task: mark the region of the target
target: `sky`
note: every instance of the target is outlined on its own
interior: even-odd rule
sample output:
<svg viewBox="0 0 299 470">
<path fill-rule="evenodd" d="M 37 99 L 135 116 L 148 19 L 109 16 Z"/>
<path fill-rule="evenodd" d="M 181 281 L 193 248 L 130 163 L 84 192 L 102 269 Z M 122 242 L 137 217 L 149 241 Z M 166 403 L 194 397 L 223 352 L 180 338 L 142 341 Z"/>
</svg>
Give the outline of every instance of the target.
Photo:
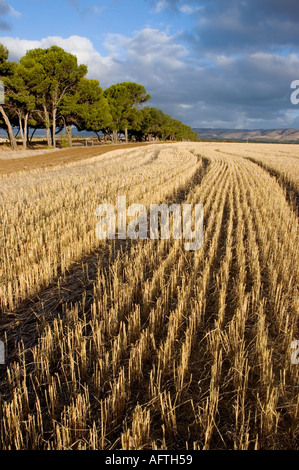
<svg viewBox="0 0 299 470">
<path fill-rule="evenodd" d="M 143 85 L 152 98 L 149 104 L 194 128 L 264 129 L 299 128 L 299 105 L 291 104 L 291 82 L 299 79 L 299 4 L 298 0 L 72 0 L 0 0 L 0 40 L 10 51 L 9 60 L 19 60 L 29 49 L 57 45 L 77 56 L 78 62 L 88 65 L 88 77 L 98 79 L 103 89 L 113 84 L 125 81 L 132 81 Z"/>
</svg>

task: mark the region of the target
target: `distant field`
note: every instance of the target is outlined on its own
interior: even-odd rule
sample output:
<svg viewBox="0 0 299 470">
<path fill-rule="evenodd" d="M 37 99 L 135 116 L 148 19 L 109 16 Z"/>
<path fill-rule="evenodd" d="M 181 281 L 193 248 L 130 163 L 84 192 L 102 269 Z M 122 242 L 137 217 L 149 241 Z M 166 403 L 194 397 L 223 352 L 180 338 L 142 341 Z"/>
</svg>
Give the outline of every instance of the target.
<svg viewBox="0 0 299 470">
<path fill-rule="evenodd" d="M 65 150 L 22 160 L 0 161 L 0 340 L 5 340 L 6 366 L 0 365 L 0 449 L 114 449 L 193 450 L 208 449 L 299 449 L 299 365 L 292 360 L 292 342 L 299 340 L 298 255 L 299 240 L 297 199 L 299 166 L 299 148 L 295 145 L 271 144 L 176 143 L 119 148 L 100 154 L 99 148 Z M 125 195 L 129 204 L 204 204 L 204 243 L 198 251 L 184 251 L 184 240 L 97 240 L 95 208 L 102 203 L 116 204 L 117 198 Z"/>
</svg>

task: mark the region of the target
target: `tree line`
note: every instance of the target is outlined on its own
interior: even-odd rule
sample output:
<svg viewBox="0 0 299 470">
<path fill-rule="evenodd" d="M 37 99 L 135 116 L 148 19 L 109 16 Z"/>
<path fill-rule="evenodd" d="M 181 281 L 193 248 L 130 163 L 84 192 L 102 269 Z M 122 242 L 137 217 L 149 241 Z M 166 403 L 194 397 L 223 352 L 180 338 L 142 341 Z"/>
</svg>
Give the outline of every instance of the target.
<svg viewBox="0 0 299 470">
<path fill-rule="evenodd" d="M 23 142 L 23 148 L 26 149 L 38 128 L 46 131 L 47 146 L 56 148 L 58 134 L 64 130 L 72 147 L 72 129 L 74 125 L 78 131 L 94 132 L 100 141 L 102 134 L 109 136 L 116 142 L 119 133 L 123 133 L 126 140 L 197 140 L 197 134 L 188 126 L 155 108 L 145 105 L 151 98 L 142 85 L 130 82 L 118 83 L 103 90 L 98 80 L 85 78 L 88 71 L 86 65 L 79 65 L 76 57 L 57 46 L 44 49 L 39 48 L 28 51 L 18 62 L 8 61 L 9 51 L 0 43 L 0 77 L 5 87 L 5 102 L 0 107 L 0 127 L 6 130 L 13 150 L 17 148 L 17 144 L 14 129 L 18 130 Z"/>
</svg>

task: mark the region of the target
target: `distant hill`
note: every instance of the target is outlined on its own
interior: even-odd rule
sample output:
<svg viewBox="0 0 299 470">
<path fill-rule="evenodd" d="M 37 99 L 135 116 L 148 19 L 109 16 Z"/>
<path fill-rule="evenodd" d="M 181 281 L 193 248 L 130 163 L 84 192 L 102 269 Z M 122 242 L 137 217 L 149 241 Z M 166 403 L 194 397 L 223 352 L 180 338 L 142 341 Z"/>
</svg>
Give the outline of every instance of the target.
<svg viewBox="0 0 299 470">
<path fill-rule="evenodd" d="M 219 129 L 205 128 L 199 129 L 195 128 L 197 129 L 193 129 L 198 135 L 200 139 L 209 140 L 214 140 L 221 141 L 226 140 L 230 141 L 253 142 L 278 142 L 299 143 L 299 129 L 273 129 L 265 130 L 259 129 L 255 130 L 237 129 Z"/>
</svg>

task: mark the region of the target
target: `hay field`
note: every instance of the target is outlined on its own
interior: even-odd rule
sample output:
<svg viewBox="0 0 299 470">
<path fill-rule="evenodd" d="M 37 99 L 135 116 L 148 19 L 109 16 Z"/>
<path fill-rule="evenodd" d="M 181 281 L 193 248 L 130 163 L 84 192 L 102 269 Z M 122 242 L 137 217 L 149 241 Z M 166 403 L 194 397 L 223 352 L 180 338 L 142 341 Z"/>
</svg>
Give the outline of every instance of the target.
<svg viewBox="0 0 299 470">
<path fill-rule="evenodd" d="M 292 362 L 291 342 L 299 339 L 298 276 L 299 271 L 297 186 L 298 182 L 298 145 L 284 145 L 210 143 L 182 143 L 148 146 L 143 148 L 119 150 L 67 165 L 0 176 L 0 339 L 5 340 L 6 366 L 0 366 L 0 449 L 106 449 L 200 450 L 219 449 L 299 449 L 299 365 Z M 116 204 L 117 196 L 127 196 L 128 204 L 141 203 L 147 206 L 157 203 L 204 204 L 204 242 L 200 251 L 185 251 L 183 240 L 97 240 L 95 208 L 102 203 Z"/>
</svg>

